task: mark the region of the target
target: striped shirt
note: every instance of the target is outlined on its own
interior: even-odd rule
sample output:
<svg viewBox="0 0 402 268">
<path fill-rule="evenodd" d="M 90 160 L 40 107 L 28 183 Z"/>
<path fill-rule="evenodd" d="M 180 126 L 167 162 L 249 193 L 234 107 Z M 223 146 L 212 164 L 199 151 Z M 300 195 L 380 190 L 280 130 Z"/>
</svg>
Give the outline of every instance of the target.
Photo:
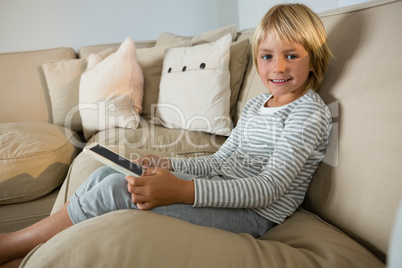
<svg viewBox="0 0 402 268">
<path fill-rule="evenodd" d="M 195 177 L 195 200 L 194 207 L 252 208 L 260 215 L 278 224 L 282 222 L 298 208 L 303 200 L 313 175 L 324 155 L 327 147 L 332 126 L 332 117 L 328 108 L 316 92 L 309 90 L 306 94 L 281 109 L 264 108 L 264 105 L 271 96 L 270 94 L 263 94 L 250 100 L 244 108 L 240 120 L 226 141 L 215 154 L 196 158 L 182 159 L 175 158 L 171 159 L 174 170 L 179 172 L 205 176 L 199 178 Z"/>
</svg>

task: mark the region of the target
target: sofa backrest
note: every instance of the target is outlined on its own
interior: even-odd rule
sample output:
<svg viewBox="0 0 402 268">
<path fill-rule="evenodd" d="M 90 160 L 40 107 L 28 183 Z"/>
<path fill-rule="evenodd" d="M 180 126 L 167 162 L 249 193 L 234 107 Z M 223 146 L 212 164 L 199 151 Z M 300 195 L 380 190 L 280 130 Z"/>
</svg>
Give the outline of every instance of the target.
<svg viewBox="0 0 402 268">
<path fill-rule="evenodd" d="M 90 54 L 94 54 L 102 51 L 106 49 L 111 48 L 115 51 L 117 51 L 117 50 L 121 44 L 122 43 L 116 43 L 112 44 L 94 45 L 85 46 L 80 48 L 78 52 L 78 57 L 81 58 L 87 58 Z M 136 49 L 147 48 L 152 47 L 154 46 L 156 42 L 155 40 L 145 41 L 137 41 L 136 39 L 135 44 Z"/>
<path fill-rule="evenodd" d="M 332 110 L 334 127 L 326 157 L 314 176 L 303 206 L 341 229 L 368 247 L 384 260 L 397 208 L 402 195 L 402 118 L 402 56 L 401 52 L 402 34 L 399 28 L 402 24 L 402 1 L 373 1 L 320 14 L 328 34 L 329 45 L 334 55 L 321 87 L 318 92 Z M 247 100 L 266 91 L 253 66 L 249 66 L 239 100 L 239 113 Z M 252 38 L 252 30 L 242 32 L 239 38 Z"/>
<path fill-rule="evenodd" d="M 51 107 L 50 99 L 46 82 L 41 66 L 44 62 L 62 59 L 76 59 L 76 52 L 70 48 L 56 48 L 44 50 L 13 53 L 0 53 L 0 123 L 11 122 L 52 122 Z"/>
<path fill-rule="evenodd" d="M 0 53 L 0 123 L 15 122 L 44 122 L 53 123 L 51 102 L 49 94 L 49 91 L 42 66 L 43 63 L 65 60 L 77 59 L 77 53 L 71 48 L 63 47 L 43 50 L 9 53 Z M 97 45 L 84 47 L 79 50 L 80 59 L 88 57 L 90 53 L 96 53 L 111 47 L 117 49 L 120 44 L 109 44 L 107 45 Z M 155 41 L 142 41 L 135 45 L 139 48 L 154 46 Z"/>
</svg>

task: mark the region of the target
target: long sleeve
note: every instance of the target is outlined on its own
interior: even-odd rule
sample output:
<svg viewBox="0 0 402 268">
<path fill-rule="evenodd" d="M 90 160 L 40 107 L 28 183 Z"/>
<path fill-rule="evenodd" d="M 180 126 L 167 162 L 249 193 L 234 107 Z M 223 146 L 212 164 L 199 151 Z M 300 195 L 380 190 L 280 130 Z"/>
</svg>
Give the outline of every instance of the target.
<svg viewBox="0 0 402 268">
<path fill-rule="evenodd" d="M 239 122 L 238 126 L 232 130 L 231 134 L 224 143 L 215 154 L 209 156 L 205 156 L 194 158 L 170 158 L 174 170 L 179 172 L 196 175 L 209 175 L 214 174 L 215 171 L 219 170 L 222 166 L 237 148 L 239 144 L 239 129 L 241 129 L 241 122 Z"/>
<path fill-rule="evenodd" d="M 260 114 L 259 110 L 267 97 L 258 97 L 252 100 L 246 105 L 239 124 L 235 129 L 228 140 L 216 154 L 206 157 L 202 161 L 206 167 L 210 162 L 213 167 L 204 174 L 212 171 L 213 176 L 218 175 L 221 179 L 194 179 L 196 196 L 194 206 L 201 207 L 214 207 L 252 208 L 261 215 L 275 222 L 280 223 L 296 209 L 302 202 L 313 174 L 325 153 L 331 128 L 331 116 L 329 110 L 315 92 L 309 91 L 306 95 L 292 103 L 284 109 L 271 115 Z M 188 171 L 192 172 L 193 165 L 189 164 Z"/>
</svg>

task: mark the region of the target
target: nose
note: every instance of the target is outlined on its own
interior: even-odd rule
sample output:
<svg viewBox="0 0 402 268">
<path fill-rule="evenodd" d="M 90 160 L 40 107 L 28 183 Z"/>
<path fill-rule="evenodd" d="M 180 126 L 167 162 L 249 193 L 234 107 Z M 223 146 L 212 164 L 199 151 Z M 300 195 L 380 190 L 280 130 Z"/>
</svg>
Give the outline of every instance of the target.
<svg viewBox="0 0 402 268">
<path fill-rule="evenodd" d="M 277 57 L 274 61 L 274 73 L 283 73 L 285 71 L 286 67 L 286 60 L 280 57 Z"/>
</svg>

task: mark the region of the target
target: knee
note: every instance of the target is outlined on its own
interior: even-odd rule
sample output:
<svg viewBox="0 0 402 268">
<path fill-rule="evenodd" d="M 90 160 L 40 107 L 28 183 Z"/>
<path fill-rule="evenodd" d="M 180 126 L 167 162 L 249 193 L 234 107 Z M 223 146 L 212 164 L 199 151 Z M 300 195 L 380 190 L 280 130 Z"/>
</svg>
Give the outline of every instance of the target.
<svg viewBox="0 0 402 268">
<path fill-rule="evenodd" d="M 95 175 L 103 175 L 101 176 L 105 177 L 111 174 L 116 173 L 117 173 L 117 171 L 109 166 L 102 166 L 98 168 L 92 173 Z"/>
<path fill-rule="evenodd" d="M 102 166 L 94 171 L 88 178 L 88 180 L 93 181 L 93 184 L 96 184 L 100 182 L 105 178 L 113 174 L 118 173 L 117 171 L 112 168 L 108 166 Z"/>
<path fill-rule="evenodd" d="M 103 188 L 102 194 L 104 194 L 106 199 L 113 199 L 113 204 L 111 204 L 111 210 L 135 208 L 134 204 L 132 203 L 131 196 L 129 192 L 127 187 L 127 183 L 125 179 L 125 175 L 118 173 L 110 175 L 102 181 L 102 190 Z"/>
<path fill-rule="evenodd" d="M 104 178 L 103 182 L 101 183 L 105 185 L 104 186 L 109 188 L 110 189 L 117 189 L 121 190 L 122 187 L 127 188 L 126 185 L 127 183 L 125 179 L 125 175 L 124 175 L 120 173 L 113 173 Z"/>
</svg>

